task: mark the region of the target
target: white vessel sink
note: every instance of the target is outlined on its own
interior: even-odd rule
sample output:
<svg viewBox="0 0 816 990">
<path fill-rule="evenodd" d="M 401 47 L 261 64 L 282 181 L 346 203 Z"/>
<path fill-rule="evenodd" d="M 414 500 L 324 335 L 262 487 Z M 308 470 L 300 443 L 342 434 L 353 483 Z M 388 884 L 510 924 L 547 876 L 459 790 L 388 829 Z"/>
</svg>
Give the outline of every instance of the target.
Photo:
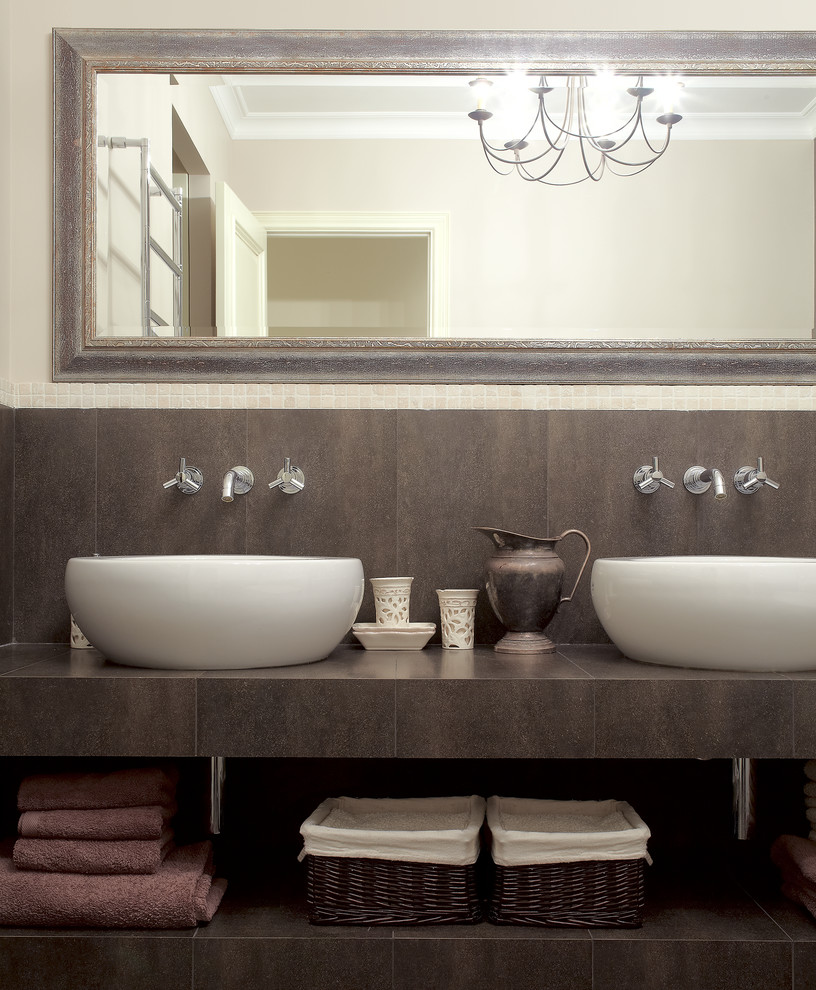
<svg viewBox="0 0 816 990">
<path fill-rule="evenodd" d="M 594 564 L 591 580 L 592 601 L 602 625 L 614 644 L 629 658 L 664 665 L 750 671 L 788 671 L 816 669 L 816 559 L 744 556 L 680 556 L 598 559 Z"/>
<path fill-rule="evenodd" d="M 68 604 L 77 623 L 91 643 L 109 659 L 125 665 L 170 669 L 218 669 L 268 667 L 308 663 L 325 658 L 347 633 L 357 616 L 364 592 L 363 566 L 357 558 L 214 555 L 183 555 L 177 556 L 85 557 L 68 560 L 65 583 Z"/>
</svg>

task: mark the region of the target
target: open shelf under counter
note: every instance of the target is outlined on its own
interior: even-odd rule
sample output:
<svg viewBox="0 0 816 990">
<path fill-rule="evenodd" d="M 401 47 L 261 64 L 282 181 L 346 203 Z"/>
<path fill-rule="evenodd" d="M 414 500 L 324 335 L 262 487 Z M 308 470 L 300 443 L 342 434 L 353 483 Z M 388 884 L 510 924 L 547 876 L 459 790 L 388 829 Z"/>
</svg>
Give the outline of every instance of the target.
<svg viewBox="0 0 816 990">
<path fill-rule="evenodd" d="M 643 928 L 637 929 L 556 929 L 489 925 L 406 927 L 370 927 L 312 926 L 307 921 L 302 876 L 285 868 L 277 881 L 261 887 L 257 881 L 234 881 L 212 923 L 193 931 L 136 932 L 0 929 L 0 975 L 3 985 L 19 990 L 47 987 L 53 990 L 116 986 L 122 990 L 189 987 L 199 990 L 334 988 L 346 990 L 418 990 L 427 986 L 448 990 L 542 990 L 604 990 L 624 986 L 632 990 L 675 990 L 679 987 L 766 990 L 808 990 L 816 970 L 816 923 L 806 914 L 757 881 L 748 883 L 722 868 L 677 869 L 657 866 L 650 871 Z"/>
</svg>

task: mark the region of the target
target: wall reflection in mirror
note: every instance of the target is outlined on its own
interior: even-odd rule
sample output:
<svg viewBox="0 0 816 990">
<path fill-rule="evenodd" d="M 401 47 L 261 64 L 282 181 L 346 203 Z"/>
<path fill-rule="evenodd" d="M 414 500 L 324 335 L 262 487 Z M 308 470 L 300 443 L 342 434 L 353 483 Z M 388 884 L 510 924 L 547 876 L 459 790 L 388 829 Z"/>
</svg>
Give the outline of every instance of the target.
<svg viewBox="0 0 816 990">
<path fill-rule="evenodd" d="M 814 325 L 814 137 L 816 133 L 816 80 L 806 77 L 690 77 L 672 88 L 671 109 L 659 92 L 643 98 L 644 131 L 627 148 L 636 160 L 666 140 L 658 116 L 679 115 L 667 153 L 641 174 L 554 188 L 491 170 L 479 142 L 470 77 L 417 75 L 99 73 L 97 81 L 96 335 L 100 337 L 176 336 L 539 339 L 811 339 Z M 484 99 L 484 133 L 495 146 L 514 145 L 528 132 L 532 103 L 513 124 L 500 75 Z M 549 77 L 549 113 L 563 121 L 568 90 L 565 79 Z M 612 119 L 602 126 L 615 131 L 614 107 L 600 106 Z"/>
</svg>

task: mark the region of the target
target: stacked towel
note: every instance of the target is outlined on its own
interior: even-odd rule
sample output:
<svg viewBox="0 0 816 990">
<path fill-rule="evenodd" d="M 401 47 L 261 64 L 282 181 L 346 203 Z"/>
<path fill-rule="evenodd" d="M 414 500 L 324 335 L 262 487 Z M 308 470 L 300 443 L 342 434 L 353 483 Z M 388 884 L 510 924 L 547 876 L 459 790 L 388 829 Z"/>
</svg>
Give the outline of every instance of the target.
<svg viewBox="0 0 816 990">
<path fill-rule="evenodd" d="M 816 842 L 796 836 L 782 835 L 771 846 L 771 859 L 780 869 L 782 876 L 782 893 L 791 900 L 801 904 L 816 918 Z"/>
<path fill-rule="evenodd" d="M 68 926 L 174 928 L 194 926 L 200 921 L 209 921 L 223 896 L 226 881 L 213 881 L 212 846 L 207 842 L 176 849 L 171 821 L 177 809 L 175 795 L 178 773 L 151 767 L 103 773 L 38 775 L 25 778 L 18 791 L 19 836 L 9 854 L 0 851 L 0 924 Z"/>
<path fill-rule="evenodd" d="M 83 875 L 75 873 L 47 873 L 17 869 L 9 857 L 0 855 L 0 925 L 51 927 L 82 927 L 172 929 L 193 927 L 212 918 L 226 889 L 226 880 L 213 879 L 212 846 L 209 841 L 177 848 L 167 856 L 156 873 L 149 875 Z"/>
<path fill-rule="evenodd" d="M 175 809 L 176 771 L 166 772 L 156 766 L 103 773 L 71 773 L 29 776 L 22 781 L 18 794 L 18 807 L 22 814 L 18 823 L 19 838 L 13 848 L 13 865 L 19 869 L 47 872 L 116 875 L 156 873 L 173 846 L 173 831 L 168 822 Z"/>
<path fill-rule="evenodd" d="M 89 874 L 155 874 L 173 845 L 173 829 L 167 828 L 158 839 L 108 840 L 45 838 L 18 838 L 13 849 L 13 862 L 18 869 Z"/>
<path fill-rule="evenodd" d="M 24 811 L 19 820 L 18 831 L 21 836 L 42 839 L 92 839 L 111 840 L 158 839 L 166 829 L 168 821 L 177 813 L 177 804 L 173 802 L 165 806 L 157 805 L 138 807 Z"/>
<path fill-rule="evenodd" d="M 157 767 L 144 767 L 109 772 L 44 774 L 29 776 L 22 781 L 18 794 L 18 808 L 22 811 L 65 809 L 107 809 L 170 804 L 174 801 L 178 775 L 175 769 L 167 771 Z"/>
</svg>

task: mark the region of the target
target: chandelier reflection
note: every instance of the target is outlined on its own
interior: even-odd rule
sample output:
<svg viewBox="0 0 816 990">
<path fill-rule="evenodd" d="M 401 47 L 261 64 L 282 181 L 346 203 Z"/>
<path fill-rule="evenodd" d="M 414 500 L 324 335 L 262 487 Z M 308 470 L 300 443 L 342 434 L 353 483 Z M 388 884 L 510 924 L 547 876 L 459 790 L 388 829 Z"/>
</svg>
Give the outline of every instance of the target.
<svg viewBox="0 0 816 990">
<path fill-rule="evenodd" d="M 480 78 L 469 82 L 477 94 L 477 108 L 468 115 L 478 123 L 481 144 L 488 162 L 495 171 L 505 175 L 515 171 L 525 180 L 558 186 L 574 185 L 589 180 L 598 182 L 607 171 L 623 176 L 639 174 L 657 161 L 669 147 L 673 126 L 683 119 L 673 105 L 682 84 L 678 79 L 659 80 L 668 109 L 654 119 L 661 129 L 658 140 L 648 134 L 644 121 L 643 102 L 655 92 L 658 85 L 644 87 L 643 76 L 638 76 L 636 85 L 623 90 L 615 86 L 613 77 L 606 73 L 594 77 L 580 76 L 567 77 L 565 86 L 550 86 L 546 76 L 540 75 L 537 86 L 529 87 L 527 76 L 509 78 L 504 104 L 496 115 L 483 107 L 493 84 L 490 79 Z M 509 139 L 503 142 L 485 136 L 485 123 L 496 117 L 487 129 L 491 136 L 502 127 Z M 558 97 L 563 98 L 563 108 L 547 107 Z M 627 95 L 633 102 L 621 102 Z"/>
</svg>

